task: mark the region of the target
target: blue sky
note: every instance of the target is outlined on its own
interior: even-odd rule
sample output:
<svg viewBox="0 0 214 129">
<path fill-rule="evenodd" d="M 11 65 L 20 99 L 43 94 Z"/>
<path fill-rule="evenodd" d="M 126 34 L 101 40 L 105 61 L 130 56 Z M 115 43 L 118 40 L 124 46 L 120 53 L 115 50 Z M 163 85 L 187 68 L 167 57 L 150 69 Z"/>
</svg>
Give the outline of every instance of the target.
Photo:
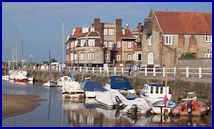
<svg viewBox="0 0 214 129">
<path fill-rule="evenodd" d="M 154 10 L 190 11 L 211 12 L 212 10 L 212 3 L 180 3 L 182 2 L 174 3 L 176 2 L 168 3 L 151 3 L 147 2 L 137 3 L 100 3 L 3 3 L 3 47 L 2 45 L 3 53 L 3 60 L 7 59 L 11 59 L 11 56 L 16 54 L 15 49 L 17 45 L 18 51 L 18 56 L 20 60 L 21 54 L 21 48 L 23 48 L 23 56 L 27 61 L 31 58 L 36 61 L 42 61 L 48 59 L 49 51 L 50 50 L 52 56 L 61 61 L 62 59 L 62 43 L 66 36 L 69 32 L 75 26 L 86 26 L 90 25 L 95 17 L 100 17 L 102 21 L 113 22 L 115 18 L 121 17 L 123 21 L 123 24 L 129 24 L 130 27 L 135 27 L 138 22 L 143 22 L 144 18 L 149 15 L 148 14 L 151 9 Z M 62 28 L 63 23 L 65 27 L 64 32 Z M 23 47 L 20 45 L 23 44 Z"/>
</svg>

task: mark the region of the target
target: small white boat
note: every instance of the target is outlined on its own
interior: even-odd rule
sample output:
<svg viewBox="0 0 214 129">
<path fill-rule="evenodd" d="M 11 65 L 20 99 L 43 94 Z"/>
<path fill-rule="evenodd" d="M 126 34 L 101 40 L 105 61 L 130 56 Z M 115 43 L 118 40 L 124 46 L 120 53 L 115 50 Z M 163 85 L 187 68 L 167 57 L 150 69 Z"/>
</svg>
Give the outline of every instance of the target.
<svg viewBox="0 0 214 129">
<path fill-rule="evenodd" d="M 83 99 L 85 95 L 84 96 L 84 91 L 85 90 L 81 89 L 80 83 L 76 81 L 68 80 L 67 81 L 63 81 L 62 86 L 62 94 L 65 99 L 66 99 L 76 100 L 74 99 L 78 100 Z"/>
<path fill-rule="evenodd" d="M 57 82 L 52 80 L 49 81 L 43 84 L 44 86 L 51 87 L 56 87 L 57 86 Z"/>
<path fill-rule="evenodd" d="M 30 82 L 28 81 L 33 82 L 33 78 L 32 77 L 28 77 L 27 75 L 27 71 L 21 70 L 10 70 L 9 73 L 9 79 L 12 80 L 16 81 L 17 82 Z"/>
<path fill-rule="evenodd" d="M 151 105 L 143 98 L 137 98 L 130 100 L 128 100 L 125 96 L 121 94 L 119 90 L 115 89 L 111 89 L 109 86 L 109 84 L 107 84 L 104 88 L 108 91 L 96 92 L 96 100 L 103 105 L 109 108 L 112 108 L 118 106 L 119 109 L 120 107 L 120 112 L 123 113 L 127 114 L 128 113 L 132 110 L 133 106 L 136 106 L 138 110 L 137 114 L 145 114 L 149 111 L 151 110 Z"/>
<path fill-rule="evenodd" d="M 57 81 L 57 85 L 59 86 L 63 86 L 63 83 L 68 81 L 72 81 L 71 77 L 67 76 L 62 76 L 64 77 L 60 77 Z"/>
<path fill-rule="evenodd" d="M 172 94 L 171 95 L 169 86 L 164 86 L 163 84 L 155 83 L 148 83 L 150 84 L 145 84 L 144 87 L 141 92 L 140 96 L 143 98 L 144 98 L 152 104 L 158 101 L 164 100 L 164 99 L 166 96 L 168 100 L 171 100 Z"/>
<path fill-rule="evenodd" d="M 2 80 L 9 80 L 9 75 L 4 75 L 3 77 L 2 75 Z"/>
</svg>

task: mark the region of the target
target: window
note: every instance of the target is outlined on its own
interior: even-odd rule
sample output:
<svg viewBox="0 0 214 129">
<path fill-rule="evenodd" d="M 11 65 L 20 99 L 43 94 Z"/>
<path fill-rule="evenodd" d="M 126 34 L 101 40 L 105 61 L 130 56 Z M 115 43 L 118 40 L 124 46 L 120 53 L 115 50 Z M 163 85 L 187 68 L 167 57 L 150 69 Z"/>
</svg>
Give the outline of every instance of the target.
<svg viewBox="0 0 214 129">
<path fill-rule="evenodd" d="M 108 35 L 108 29 L 104 29 L 104 35 Z"/>
<path fill-rule="evenodd" d="M 85 44 L 86 40 L 82 39 L 81 42 L 81 46 L 80 44 L 81 47 L 85 46 Z"/>
<path fill-rule="evenodd" d="M 120 55 L 117 55 L 117 61 L 120 61 Z"/>
<path fill-rule="evenodd" d="M 114 29 L 109 29 L 108 34 L 109 35 L 114 35 Z"/>
<path fill-rule="evenodd" d="M 128 57 L 127 57 L 130 62 L 132 59 L 131 55 L 129 53 Z"/>
<path fill-rule="evenodd" d="M 113 46 L 113 42 L 109 41 L 108 43 L 108 47 L 112 48 Z"/>
<path fill-rule="evenodd" d="M 138 58 L 138 61 L 142 60 L 142 56 L 139 52 L 138 56 L 137 60 Z"/>
<path fill-rule="evenodd" d="M 205 35 L 204 38 L 205 42 L 212 42 L 212 35 Z"/>
<path fill-rule="evenodd" d="M 106 41 L 104 41 L 104 47 L 108 47 L 108 42 Z"/>
<path fill-rule="evenodd" d="M 120 48 L 121 46 L 121 42 L 117 42 L 117 48 Z"/>
<path fill-rule="evenodd" d="M 110 55 L 108 54 L 106 54 L 106 60 L 110 60 Z"/>
<path fill-rule="evenodd" d="M 75 46 L 76 48 L 78 44 L 78 40 L 75 40 Z"/>
<path fill-rule="evenodd" d="M 90 60 L 91 56 L 89 52 L 87 55 L 87 60 Z"/>
<path fill-rule="evenodd" d="M 95 58 L 95 53 L 91 53 L 91 59 L 94 60 Z"/>
<path fill-rule="evenodd" d="M 205 58 L 212 58 L 212 52 L 209 48 L 206 53 L 204 55 Z"/>
<path fill-rule="evenodd" d="M 82 54 L 80 54 L 80 60 L 84 60 L 84 55 Z"/>
<path fill-rule="evenodd" d="M 174 35 L 165 35 L 163 36 L 164 42 L 164 44 L 167 45 L 172 45 L 174 42 Z"/>
<path fill-rule="evenodd" d="M 132 48 L 132 42 L 128 42 L 128 48 Z"/>
<path fill-rule="evenodd" d="M 89 39 L 88 41 L 88 45 L 92 47 L 93 46 L 95 46 L 95 39 Z"/>
<path fill-rule="evenodd" d="M 151 46 L 152 44 L 152 37 L 151 35 L 148 39 L 148 45 Z"/>
<path fill-rule="evenodd" d="M 77 60 L 77 54 L 74 54 L 74 60 Z"/>
</svg>

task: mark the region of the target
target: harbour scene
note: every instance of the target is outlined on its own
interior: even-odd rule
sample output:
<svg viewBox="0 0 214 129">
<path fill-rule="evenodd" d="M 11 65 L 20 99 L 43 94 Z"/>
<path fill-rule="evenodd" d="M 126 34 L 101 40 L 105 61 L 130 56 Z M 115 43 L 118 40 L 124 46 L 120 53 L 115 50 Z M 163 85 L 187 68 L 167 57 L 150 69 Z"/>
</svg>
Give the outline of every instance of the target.
<svg viewBox="0 0 214 129">
<path fill-rule="evenodd" d="M 170 7 L 163 4 L 162 8 L 158 8 L 161 3 L 155 3 L 147 12 L 142 18 L 140 22 L 136 23 L 131 20 L 127 20 L 123 14 L 111 14 L 110 17 L 115 19 L 109 22 L 108 18 L 101 16 L 106 14 L 101 3 L 96 3 L 96 7 L 87 3 L 70 3 L 67 5 L 53 3 L 46 6 L 38 3 L 33 4 L 25 3 L 28 6 L 5 3 L 3 4 L 6 16 L 5 25 L 3 47 L 2 76 L 2 105 L 3 111 L 2 122 L 5 127 L 103 127 L 112 127 L 116 126 L 121 127 L 170 127 L 211 127 L 212 123 L 212 87 L 212 55 L 211 4 L 188 3 L 193 10 L 186 10 L 179 8 L 185 3 L 179 3 L 179 5 L 171 4 L 171 10 L 165 9 Z M 33 45 L 25 43 L 29 37 L 25 39 L 24 28 L 19 28 L 21 25 L 18 19 L 17 24 L 9 20 L 18 18 L 10 15 L 16 10 L 21 10 L 16 13 L 24 18 L 22 10 L 21 6 L 29 10 L 29 14 L 34 13 L 40 17 L 40 11 L 34 12 L 35 7 L 39 7 L 42 10 L 46 10 L 47 16 L 52 15 L 45 7 L 58 10 L 64 19 L 69 18 L 57 9 L 72 7 L 77 11 L 79 7 L 88 7 L 89 12 L 100 10 L 101 12 L 87 19 L 93 23 L 74 21 L 69 23 L 64 21 L 59 24 L 58 30 L 57 45 L 41 47 L 44 43 L 37 43 L 41 49 L 41 53 L 32 49 Z M 139 8 L 144 6 L 143 2 L 139 5 L 128 3 L 118 3 L 112 6 L 113 11 L 120 11 L 116 7 L 123 9 L 129 7 L 131 13 L 134 7 Z M 17 39 L 12 46 L 9 42 L 7 34 L 13 34 Z M 201 12 L 193 11 L 199 7 L 207 7 L 207 9 L 201 8 Z M 183 19 L 188 19 L 189 26 L 184 26 L 185 20 Z M 15 27 L 16 33 L 12 33 L 11 26 Z M 28 55 L 30 49 L 34 56 Z M 110 7 L 111 3 L 102 3 Z M 68 28 L 69 24 L 73 24 L 71 28 Z M 131 25 L 125 23 L 130 21 Z M 172 10 L 176 8 L 179 10 Z"/>
</svg>

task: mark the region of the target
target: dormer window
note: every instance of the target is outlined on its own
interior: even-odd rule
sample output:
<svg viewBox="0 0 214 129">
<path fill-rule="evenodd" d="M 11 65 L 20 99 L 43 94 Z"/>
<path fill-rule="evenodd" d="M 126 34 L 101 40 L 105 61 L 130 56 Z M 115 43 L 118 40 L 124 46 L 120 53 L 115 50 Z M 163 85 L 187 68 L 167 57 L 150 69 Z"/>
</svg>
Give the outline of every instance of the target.
<svg viewBox="0 0 214 129">
<path fill-rule="evenodd" d="M 163 38 L 165 46 L 166 45 L 173 45 L 174 41 L 174 35 L 164 35 Z"/>
<path fill-rule="evenodd" d="M 204 35 L 204 41 L 210 43 L 212 42 L 212 35 Z"/>
</svg>

